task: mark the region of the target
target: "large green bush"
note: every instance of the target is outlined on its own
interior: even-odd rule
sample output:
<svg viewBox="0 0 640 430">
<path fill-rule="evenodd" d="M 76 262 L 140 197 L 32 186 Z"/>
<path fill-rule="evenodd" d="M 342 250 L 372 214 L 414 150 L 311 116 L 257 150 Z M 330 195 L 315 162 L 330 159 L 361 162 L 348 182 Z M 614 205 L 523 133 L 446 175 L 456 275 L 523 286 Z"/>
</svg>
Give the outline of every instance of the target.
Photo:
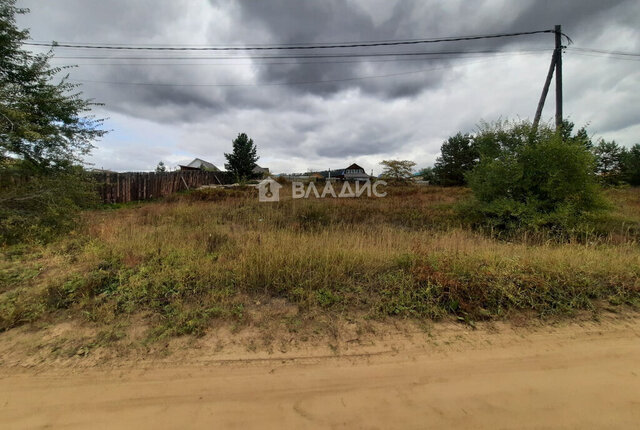
<svg viewBox="0 0 640 430">
<path fill-rule="evenodd" d="M 72 229 L 77 223 L 77 213 L 82 209 L 96 205 L 98 197 L 93 180 L 80 168 L 68 168 L 61 171 L 50 171 L 45 174 L 31 174 L 18 162 L 11 160 L 12 168 L 0 168 L 0 244 L 9 244 L 23 241 L 36 242 L 46 242 L 56 235 Z"/>
<path fill-rule="evenodd" d="M 485 124 L 477 138 L 480 162 L 466 177 L 475 197 L 475 202 L 465 209 L 477 225 L 490 228 L 494 231 L 547 230 L 562 232 L 580 228 L 586 214 L 604 207 L 594 172 L 594 158 L 586 145 L 578 139 L 566 138 L 545 125 L 536 130 L 527 122 L 502 122 L 491 125 Z"/>
</svg>

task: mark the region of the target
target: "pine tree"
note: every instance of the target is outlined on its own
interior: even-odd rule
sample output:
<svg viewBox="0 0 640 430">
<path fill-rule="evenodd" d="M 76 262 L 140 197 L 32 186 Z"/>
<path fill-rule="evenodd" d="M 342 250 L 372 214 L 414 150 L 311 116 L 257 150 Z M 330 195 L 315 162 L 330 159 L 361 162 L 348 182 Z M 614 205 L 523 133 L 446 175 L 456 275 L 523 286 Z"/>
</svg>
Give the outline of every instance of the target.
<svg viewBox="0 0 640 430">
<path fill-rule="evenodd" d="M 233 152 L 224 154 L 227 160 L 225 165 L 225 169 L 233 173 L 237 180 L 244 180 L 253 177 L 253 170 L 257 165 L 256 163 L 259 158 L 257 155 L 257 149 L 252 139 L 251 139 L 244 133 L 240 133 L 232 143 L 233 145 Z"/>
</svg>

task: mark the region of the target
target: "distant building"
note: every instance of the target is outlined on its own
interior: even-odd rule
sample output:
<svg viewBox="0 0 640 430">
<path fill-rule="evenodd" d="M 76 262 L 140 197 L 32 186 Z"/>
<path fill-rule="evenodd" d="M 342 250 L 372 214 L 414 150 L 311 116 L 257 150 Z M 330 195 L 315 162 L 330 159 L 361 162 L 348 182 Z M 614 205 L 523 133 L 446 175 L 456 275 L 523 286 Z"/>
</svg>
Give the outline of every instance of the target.
<svg viewBox="0 0 640 430">
<path fill-rule="evenodd" d="M 186 165 L 179 165 L 181 170 L 202 170 L 218 172 L 221 171 L 215 165 L 199 158 L 195 158 L 193 161 Z"/>
<path fill-rule="evenodd" d="M 268 176 L 270 173 L 269 168 L 259 167 L 261 166 L 256 165 L 256 166 L 252 171 L 253 173 L 257 175 Z"/>
<path fill-rule="evenodd" d="M 354 163 L 348 167 L 343 169 L 334 169 L 322 172 L 318 172 L 326 179 L 334 180 L 353 181 L 365 181 L 371 178 L 365 171 L 362 167 Z"/>
</svg>

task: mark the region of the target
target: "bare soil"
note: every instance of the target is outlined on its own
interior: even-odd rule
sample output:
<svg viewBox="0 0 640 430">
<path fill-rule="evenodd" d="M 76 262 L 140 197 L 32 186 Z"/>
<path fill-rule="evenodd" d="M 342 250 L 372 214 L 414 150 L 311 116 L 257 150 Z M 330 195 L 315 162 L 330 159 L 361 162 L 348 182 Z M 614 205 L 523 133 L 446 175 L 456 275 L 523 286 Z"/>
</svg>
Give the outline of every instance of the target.
<svg viewBox="0 0 640 430">
<path fill-rule="evenodd" d="M 30 333 L 13 331 L 0 336 L 0 349 L 3 359 L 0 369 L 0 428 L 36 428 L 297 428 L 605 428 L 636 428 L 640 419 L 640 316 L 610 316 L 598 322 L 563 323 L 551 325 L 482 324 L 476 329 L 457 324 L 439 323 L 427 329 L 400 325 L 384 331 L 378 327 L 369 335 L 342 329 L 334 341 L 297 343 L 280 338 L 256 346 L 249 332 L 235 333 L 223 328 L 201 339 L 175 339 L 162 351 L 142 351 L 106 358 L 96 350 L 85 356 L 80 352 L 64 359 L 28 359 L 23 353 L 11 353 L 8 347 L 18 345 L 15 336 L 27 340 Z M 75 328 L 69 324 L 34 333 L 52 338 Z"/>
</svg>

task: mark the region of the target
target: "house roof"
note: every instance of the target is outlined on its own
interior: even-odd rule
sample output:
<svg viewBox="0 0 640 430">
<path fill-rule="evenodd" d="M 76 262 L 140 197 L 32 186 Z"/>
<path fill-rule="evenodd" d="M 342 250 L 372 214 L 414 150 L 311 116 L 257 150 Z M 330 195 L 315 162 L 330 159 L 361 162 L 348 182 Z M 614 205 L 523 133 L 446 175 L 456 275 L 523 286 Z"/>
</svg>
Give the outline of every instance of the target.
<svg viewBox="0 0 640 430">
<path fill-rule="evenodd" d="M 346 168 L 337 169 L 333 169 L 325 171 L 317 172 L 326 178 L 330 177 L 332 178 L 337 177 L 341 177 L 355 179 L 369 177 L 364 169 L 360 166 L 355 163 Z M 359 172 L 351 173 L 347 173 L 348 170 L 359 170 Z"/>
<path fill-rule="evenodd" d="M 219 171 L 219 169 L 213 164 L 207 161 L 203 160 L 199 158 L 195 158 L 195 159 L 185 166 L 187 167 L 217 171 Z"/>
<path fill-rule="evenodd" d="M 352 170 L 356 169 L 364 171 L 364 168 L 363 168 L 355 163 L 354 163 L 345 169 L 346 170 Z"/>
</svg>

